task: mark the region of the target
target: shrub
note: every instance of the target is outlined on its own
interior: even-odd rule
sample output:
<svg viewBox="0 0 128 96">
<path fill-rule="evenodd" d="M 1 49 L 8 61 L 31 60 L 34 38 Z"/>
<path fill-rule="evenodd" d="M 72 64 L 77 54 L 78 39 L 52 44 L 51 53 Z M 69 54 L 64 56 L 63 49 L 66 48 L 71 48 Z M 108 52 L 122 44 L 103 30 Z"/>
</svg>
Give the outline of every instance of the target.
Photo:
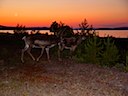
<svg viewBox="0 0 128 96">
<path fill-rule="evenodd" d="M 8 48 L 1 48 L 1 50 L 0 55 L 1 59 L 5 59 L 8 58 L 8 54 L 9 56 L 8 52 L 9 53 L 7 49 Z"/>
<path fill-rule="evenodd" d="M 84 43 L 84 44 L 81 44 L 81 45 L 78 49 L 76 53 L 76 56 L 77 60 L 88 63 L 92 63 L 95 64 L 99 63 L 100 56 L 102 48 L 103 48 L 102 45 L 101 40 L 96 36 L 92 36 L 94 37 L 88 37 L 88 38 Z M 83 47 L 81 46 L 83 45 Z"/>
<path fill-rule="evenodd" d="M 98 37 L 94 36 L 94 37 L 88 39 L 85 45 L 84 44 L 86 53 L 85 56 L 86 62 L 95 64 L 98 63 L 99 63 L 99 57 L 101 53 L 102 47 L 100 39 Z"/>
<path fill-rule="evenodd" d="M 103 66 L 107 66 L 111 67 L 115 65 L 117 62 L 119 58 L 118 50 L 115 44 L 114 45 L 114 41 L 111 39 L 113 38 L 107 37 L 106 41 L 105 39 L 103 43 L 104 45 L 104 50 L 101 55 L 101 65 Z"/>
<path fill-rule="evenodd" d="M 127 73 L 128 71 L 128 52 L 127 50 L 126 57 L 126 63 L 124 69 Z"/>
</svg>

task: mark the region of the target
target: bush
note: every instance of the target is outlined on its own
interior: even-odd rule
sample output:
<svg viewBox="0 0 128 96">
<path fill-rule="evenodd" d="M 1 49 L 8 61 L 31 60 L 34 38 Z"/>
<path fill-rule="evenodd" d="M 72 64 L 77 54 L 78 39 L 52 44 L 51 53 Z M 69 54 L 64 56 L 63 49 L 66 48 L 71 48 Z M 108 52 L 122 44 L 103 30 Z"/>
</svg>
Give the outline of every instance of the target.
<svg viewBox="0 0 128 96">
<path fill-rule="evenodd" d="M 102 66 L 106 66 L 110 67 L 114 66 L 118 63 L 119 57 L 119 53 L 117 48 L 112 39 L 113 38 L 107 37 L 106 39 L 104 38 L 102 42 L 102 39 L 96 36 L 92 36 L 94 37 L 88 37 L 85 42 L 81 44 L 78 48 L 76 52 L 75 59 L 79 61 L 80 62 L 91 63 L 96 64 L 100 64 Z"/>
<path fill-rule="evenodd" d="M 8 54 L 9 56 L 8 52 L 9 53 L 7 49 L 8 48 L 1 48 L 1 50 L 0 55 L 1 59 L 5 59 L 8 58 Z"/>
<path fill-rule="evenodd" d="M 119 59 L 118 49 L 117 49 L 116 45 L 115 45 L 113 40 L 111 39 L 113 38 L 108 37 L 105 41 L 104 39 L 103 45 L 104 43 L 104 50 L 101 55 L 101 65 L 104 66 L 109 66 L 110 67 L 115 66 L 115 65 Z"/>
<path fill-rule="evenodd" d="M 128 71 L 128 52 L 127 50 L 126 57 L 126 63 L 124 69 L 127 73 Z"/>
<path fill-rule="evenodd" d="M 82 43 L 80 47 L 79 45 L 77 52 L 76 51 L 76 56 L 75 56 L 77 60 L 79 60 L 81 62 L 91 63 L 95 64 L 99 63 L 100 56 L 102 48 L 103 48 L 102 45 L 101 40 L 96 36 L 92 36 L 94 37 L 89 37 L 84 43 L 83 45 Z"/>
</svg>

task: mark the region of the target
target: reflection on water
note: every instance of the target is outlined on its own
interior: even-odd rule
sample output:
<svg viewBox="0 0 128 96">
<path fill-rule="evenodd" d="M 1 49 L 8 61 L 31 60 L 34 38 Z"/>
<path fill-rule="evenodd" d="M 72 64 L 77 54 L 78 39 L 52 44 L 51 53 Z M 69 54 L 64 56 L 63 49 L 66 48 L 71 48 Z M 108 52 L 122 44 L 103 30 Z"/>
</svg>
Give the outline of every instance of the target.
<svg viewBox="0 0 128 96">
<path fill-rule="evenodd" d="M 119 38 L 128 38 L 128 30 L 96 30 L 99 32 L 99 36 L 102 37 L 107 37 L 108 35 L 111 36 Z"/>
<path fill-rule="evenodd" d="M 98 32 L 100 37 L 107 37 L 108 35 L 111 36 L 121 38 L 128 38 L 128 30 L 96 30 L 96 32 Z M 49 35 L 54 33 L 50 32 L 48 31 L 50 30 L 40 30 L 40 34 L 41 33 L 43 34 L 48 33 Z M 8 33 L 6 32 L 10 33 L 13 33 L 13 30 L 0 30 L 0 34 L 1 32 Z M 31 30 L 28 30 L 29 34 Z M 76 31 L 75 29 L 74 32 Z"/>
</svg>

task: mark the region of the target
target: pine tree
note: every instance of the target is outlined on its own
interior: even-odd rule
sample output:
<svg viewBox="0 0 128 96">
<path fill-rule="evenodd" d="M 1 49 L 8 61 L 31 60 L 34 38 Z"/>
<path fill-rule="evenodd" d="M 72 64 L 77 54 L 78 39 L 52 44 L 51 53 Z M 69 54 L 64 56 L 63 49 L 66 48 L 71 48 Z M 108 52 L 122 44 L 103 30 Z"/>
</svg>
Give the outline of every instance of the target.
<svg viewBox="0 0 128 96">
<path fill-rule="evenodd" d="M 104 40 L 104 50 L 102 54 L 101 55 L 102 59 L 101 57 L 101 65 L 105 66 L 103 65 L 108 66 L 110 67 L 115 65 L 119 58 L 118 50 L 115 44 L 114 45 L 114 41 L 109 37 L 107 37 L 107 40 Z"/>
<path fill-rule="evenodd" d="M 99 60 L 101 52 L 103 47 L 102 48 L 102 43 L 100 39 L 101 38 L 96 37 L 98 36 L 94 36 L 89 38 L 84 46 L 85 46 L 85 52 L 86 50 L 85 54 L 85 58 L 87 63 L 91 63 L 95 64 L 99 63 Z"/>
<path fill-rule="evenodd" d="M 79 48 L 76 53 L 77 60 L 81 61 L 82 62 L 90 63 L 97 64 L 99 63 L 100 55 L 103 48 L 102 44 L 101 39 L 96 36 L 92 36 L 94 37 L 88 37 L 86 41 L 82 44 L 79 46 Z"/>
</svg>

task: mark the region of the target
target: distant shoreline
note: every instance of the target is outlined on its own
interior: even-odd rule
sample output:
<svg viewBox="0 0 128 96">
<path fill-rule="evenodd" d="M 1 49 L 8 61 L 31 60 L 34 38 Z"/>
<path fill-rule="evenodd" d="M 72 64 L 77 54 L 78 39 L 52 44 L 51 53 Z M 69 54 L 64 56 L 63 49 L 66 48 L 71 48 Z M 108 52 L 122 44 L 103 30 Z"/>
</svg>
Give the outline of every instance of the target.
<svg viewBox="0 0 128 96">
<path fill-rule="evenodd" d="M 0 30 L 15 30 L 19 29 L 32 30 L 49 30 L 51 28 L 47 27 L 28 27 L 22 28 L 18 27 L 20 28 L 9 26 L 4 26 L 0 25 Z M 115 27 L 113 28 L 92 28 L 95 30 L 128 30 L 128 27 Z M 73 30 L 80 30 L 80 28 L 73 28 Z M 86 30 L 86 29 L 85 28 L 85 30 Z"/>
<path fill-rule="evenodd" d="M 128 30 L 128 28 L 123 29 L 121 28 L 96 28 L 92 30 Z M 49 28 L 24 28 L 24 30 L 49 30 Z M 0 30 L 18 30 L 20 28 L 0 28 Z M 75 28 L 72 30 L 81 30 L 79 28 Z M 86 28 L 85 30 L 87 30 Z"/>
</svg>

